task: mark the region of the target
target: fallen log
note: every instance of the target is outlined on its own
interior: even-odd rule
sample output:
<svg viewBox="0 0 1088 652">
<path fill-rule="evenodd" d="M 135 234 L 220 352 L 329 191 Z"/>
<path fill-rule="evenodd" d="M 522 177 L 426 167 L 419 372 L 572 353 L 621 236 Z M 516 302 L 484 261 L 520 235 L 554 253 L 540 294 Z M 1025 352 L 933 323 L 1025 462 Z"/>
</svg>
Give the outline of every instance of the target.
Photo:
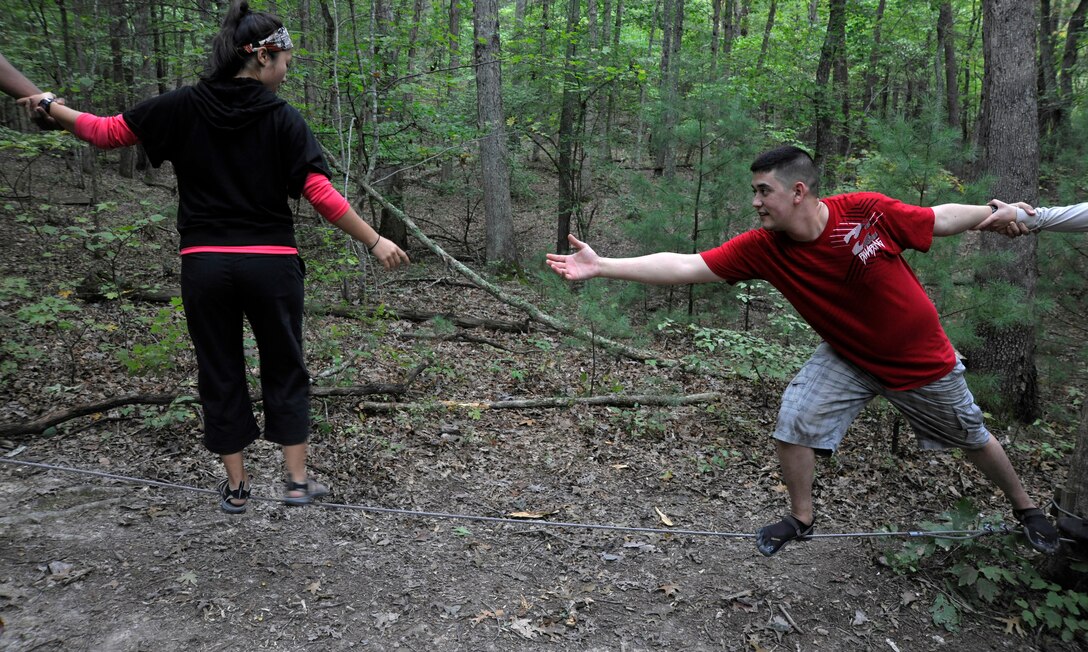
<svg viewBox="0 0 1088 652">
<path fill-rule="evenodd" d="M 723 393 L 712 392 L 680 396 L 652 395 L 611 395 L 580 397 L 553 397 L 488 401 L 383 402 L 375 401 L 364 401 L 357 404 L 359 410 L 375 412 L 389 412 L 405 409 L 421 411 L 432 410 L 448 410 L 551 409 L 579 406 L 633 407 L 650 406 L 672 407 L 715 402 L 726 397 Z M 9 436 L 41 433 L 48 429 L 79 417 L 98 414 L 127 405 L 164 405 L 197 403 L 196 397 L 180 394 L 163 393 L 159 394 L 131 394 L 61 410 L 34 420 L 15 423 L 0 424 L 0 436 Z M 383 395 L 396 396 L 406 393 L 406 386 L 397 384 L 370 384 L 350 387 L 316 387 L 311 390 L 312 397 L 334 397 Z"/>
<path fill-rule="evenodd" d="M 0 424 L 0 436 L 10 436 L 41 433 L 51 428 L 80 417 L 104 413 L 117 408 L 132 405 L 186 405 L 198 403 L 197 397 L 181 393 L 165 393 L 151 394 L 135 393 L 115 397 L 59 410 L 32 420 Z M 338 387 L 315 387 L 311 389 L 311 397 L 369 396 L 380 395 L 399 396 L 407 392 L 407 385 L 378 383 L 358 386 Z M 255 402 L 260 402 L 260 396 L 250 398 Z"/>
<path fill-rule="evenodd" d="M 678 396 L 652 395 L 606 395 L 583 397 L 550 397 L 530 399 L 516 399 L 492 401 L 461 401 L 443 400 L 426 403 L 418 402 L 393 402 L 387 403 L 367 401 L 357 404 L 358 408 L 365 411 L 385 412 L 406 409 L 417 411 L 444 409 L 450 411 L 462 409 L 472 410 L 527 409 L 552 409 L 578 406 L 611 407 L 622 407 L 629 408 L 650 406 L 671 407 L 710 403 L 726 398 L 726 394 L 715 392 Z"/>
</svg>

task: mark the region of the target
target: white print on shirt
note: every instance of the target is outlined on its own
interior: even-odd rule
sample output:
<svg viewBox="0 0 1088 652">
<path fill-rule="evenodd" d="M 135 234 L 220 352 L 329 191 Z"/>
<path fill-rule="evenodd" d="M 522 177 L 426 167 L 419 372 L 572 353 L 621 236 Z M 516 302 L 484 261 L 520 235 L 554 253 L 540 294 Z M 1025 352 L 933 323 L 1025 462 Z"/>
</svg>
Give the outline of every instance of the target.
<svg viewBox="0 0 1088 652">
<path fill-rule="evenodd" d="M 847 223 L 836 227 L 831 240 L 837 246 L 837 242 L 840 238 L 843 245 L 853 245 L 851 250 L 855 257 L 864 265 L 873 254 L 885 248 L 875 225 L 883 218 L 883 213 L 875 212 L 866 221 L 856 223 L 851 229 Z"/>
</svg>

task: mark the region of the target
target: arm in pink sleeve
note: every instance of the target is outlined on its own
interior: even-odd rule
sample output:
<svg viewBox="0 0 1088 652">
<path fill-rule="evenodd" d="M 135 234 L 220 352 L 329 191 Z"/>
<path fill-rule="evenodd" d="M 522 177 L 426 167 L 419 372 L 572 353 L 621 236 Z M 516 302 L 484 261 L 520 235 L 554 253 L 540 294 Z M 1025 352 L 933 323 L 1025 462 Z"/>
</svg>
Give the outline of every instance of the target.
<svg viewBox="0 0 1088 652">
<path fill-rule="evenodd" d="M 310 172 L 303 186 L 303 195 L 324 218 L 330 222 L 336 222 L 350 209 L 350 205 L 344 197 L 333 187 L 328 178 L 321 174 L 314 172 Z"/>
<path fill-rule="evenodd" d="M 88 113 L 83 113 L 78 116 L 73 133 L 81 139 L 86 141 L 99 148 L 109 149 L 133 145 L 140 141 L 131 130 L 120 114 L 115 116 L 107 117 L 101 117 Z"/>
</svg>

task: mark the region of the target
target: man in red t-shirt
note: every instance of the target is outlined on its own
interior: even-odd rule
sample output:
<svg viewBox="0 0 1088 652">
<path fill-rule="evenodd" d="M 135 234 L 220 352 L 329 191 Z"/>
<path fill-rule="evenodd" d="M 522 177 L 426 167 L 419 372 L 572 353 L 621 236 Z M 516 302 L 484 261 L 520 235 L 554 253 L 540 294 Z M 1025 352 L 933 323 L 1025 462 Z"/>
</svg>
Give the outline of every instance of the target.
<svg viewBox="0 0 1088 652">
<path fill-rule="evenodd" d="M 990 435 L 963 377 L 964 369 L 939 322 L 937 311 L 901 254 L 905 249 L 928 251 L 934 236 L 952 236 L 977 226 L 994 213 L 1015 215 L 1015 207 L 996 200 L 987 205 L 944 204 L 931 208 L 912 206 L 876 193 L 860 192 L 819 199 L 817 170 L 806 151 L 786 145 L 764 153 L 751 165 L 753 201 L 763 228 L 741 234 L 718 247 L 698 254 L 659 253 L 633 258 L 603 258 L 571 235 L 570 241 L 577 253 L 567 256 L 548 254 L 548 263 L 557 274 L 572 281 L 599 276 L 662 285 L 765 279 L 780 291 L 824 340 L 784 392 L 774 437 L 785 483 L 789 492 L 791 513 L 758 531 L 757 548 L 765 555 L 772 555 L 790 540 L 808 538 L 813 533 L 814 517 L 812 494 L 816 454 L 829 455 L 837 448 L 851 422 L 871 399 L 882 395 L 907 417 L 923 449 L 957 448 L 1006 494 L 1032 548 L 1050 554 L 1058 550 L 1058 533 L 1027 494 L 999 442 Z"/>
</svg>

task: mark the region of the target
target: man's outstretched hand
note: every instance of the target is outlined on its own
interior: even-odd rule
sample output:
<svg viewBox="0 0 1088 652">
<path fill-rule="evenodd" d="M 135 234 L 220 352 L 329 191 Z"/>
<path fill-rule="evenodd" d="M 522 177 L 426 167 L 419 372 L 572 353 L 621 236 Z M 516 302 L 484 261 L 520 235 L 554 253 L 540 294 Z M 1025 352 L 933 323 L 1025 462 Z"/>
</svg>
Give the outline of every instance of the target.
<svg viewBox="0 0 1088 652">
<path fill-rule="evenodd" d="M 600 269 L 598 256 L 589 245 L 576 239 L 573 235 L 568 235 L 568 240 L 575 252 L 569 255 L 547 254 L 546 264 L 560 276 L 567 280 L 575 281 L 588 279 L 599 275 Z"/>
</svg>

